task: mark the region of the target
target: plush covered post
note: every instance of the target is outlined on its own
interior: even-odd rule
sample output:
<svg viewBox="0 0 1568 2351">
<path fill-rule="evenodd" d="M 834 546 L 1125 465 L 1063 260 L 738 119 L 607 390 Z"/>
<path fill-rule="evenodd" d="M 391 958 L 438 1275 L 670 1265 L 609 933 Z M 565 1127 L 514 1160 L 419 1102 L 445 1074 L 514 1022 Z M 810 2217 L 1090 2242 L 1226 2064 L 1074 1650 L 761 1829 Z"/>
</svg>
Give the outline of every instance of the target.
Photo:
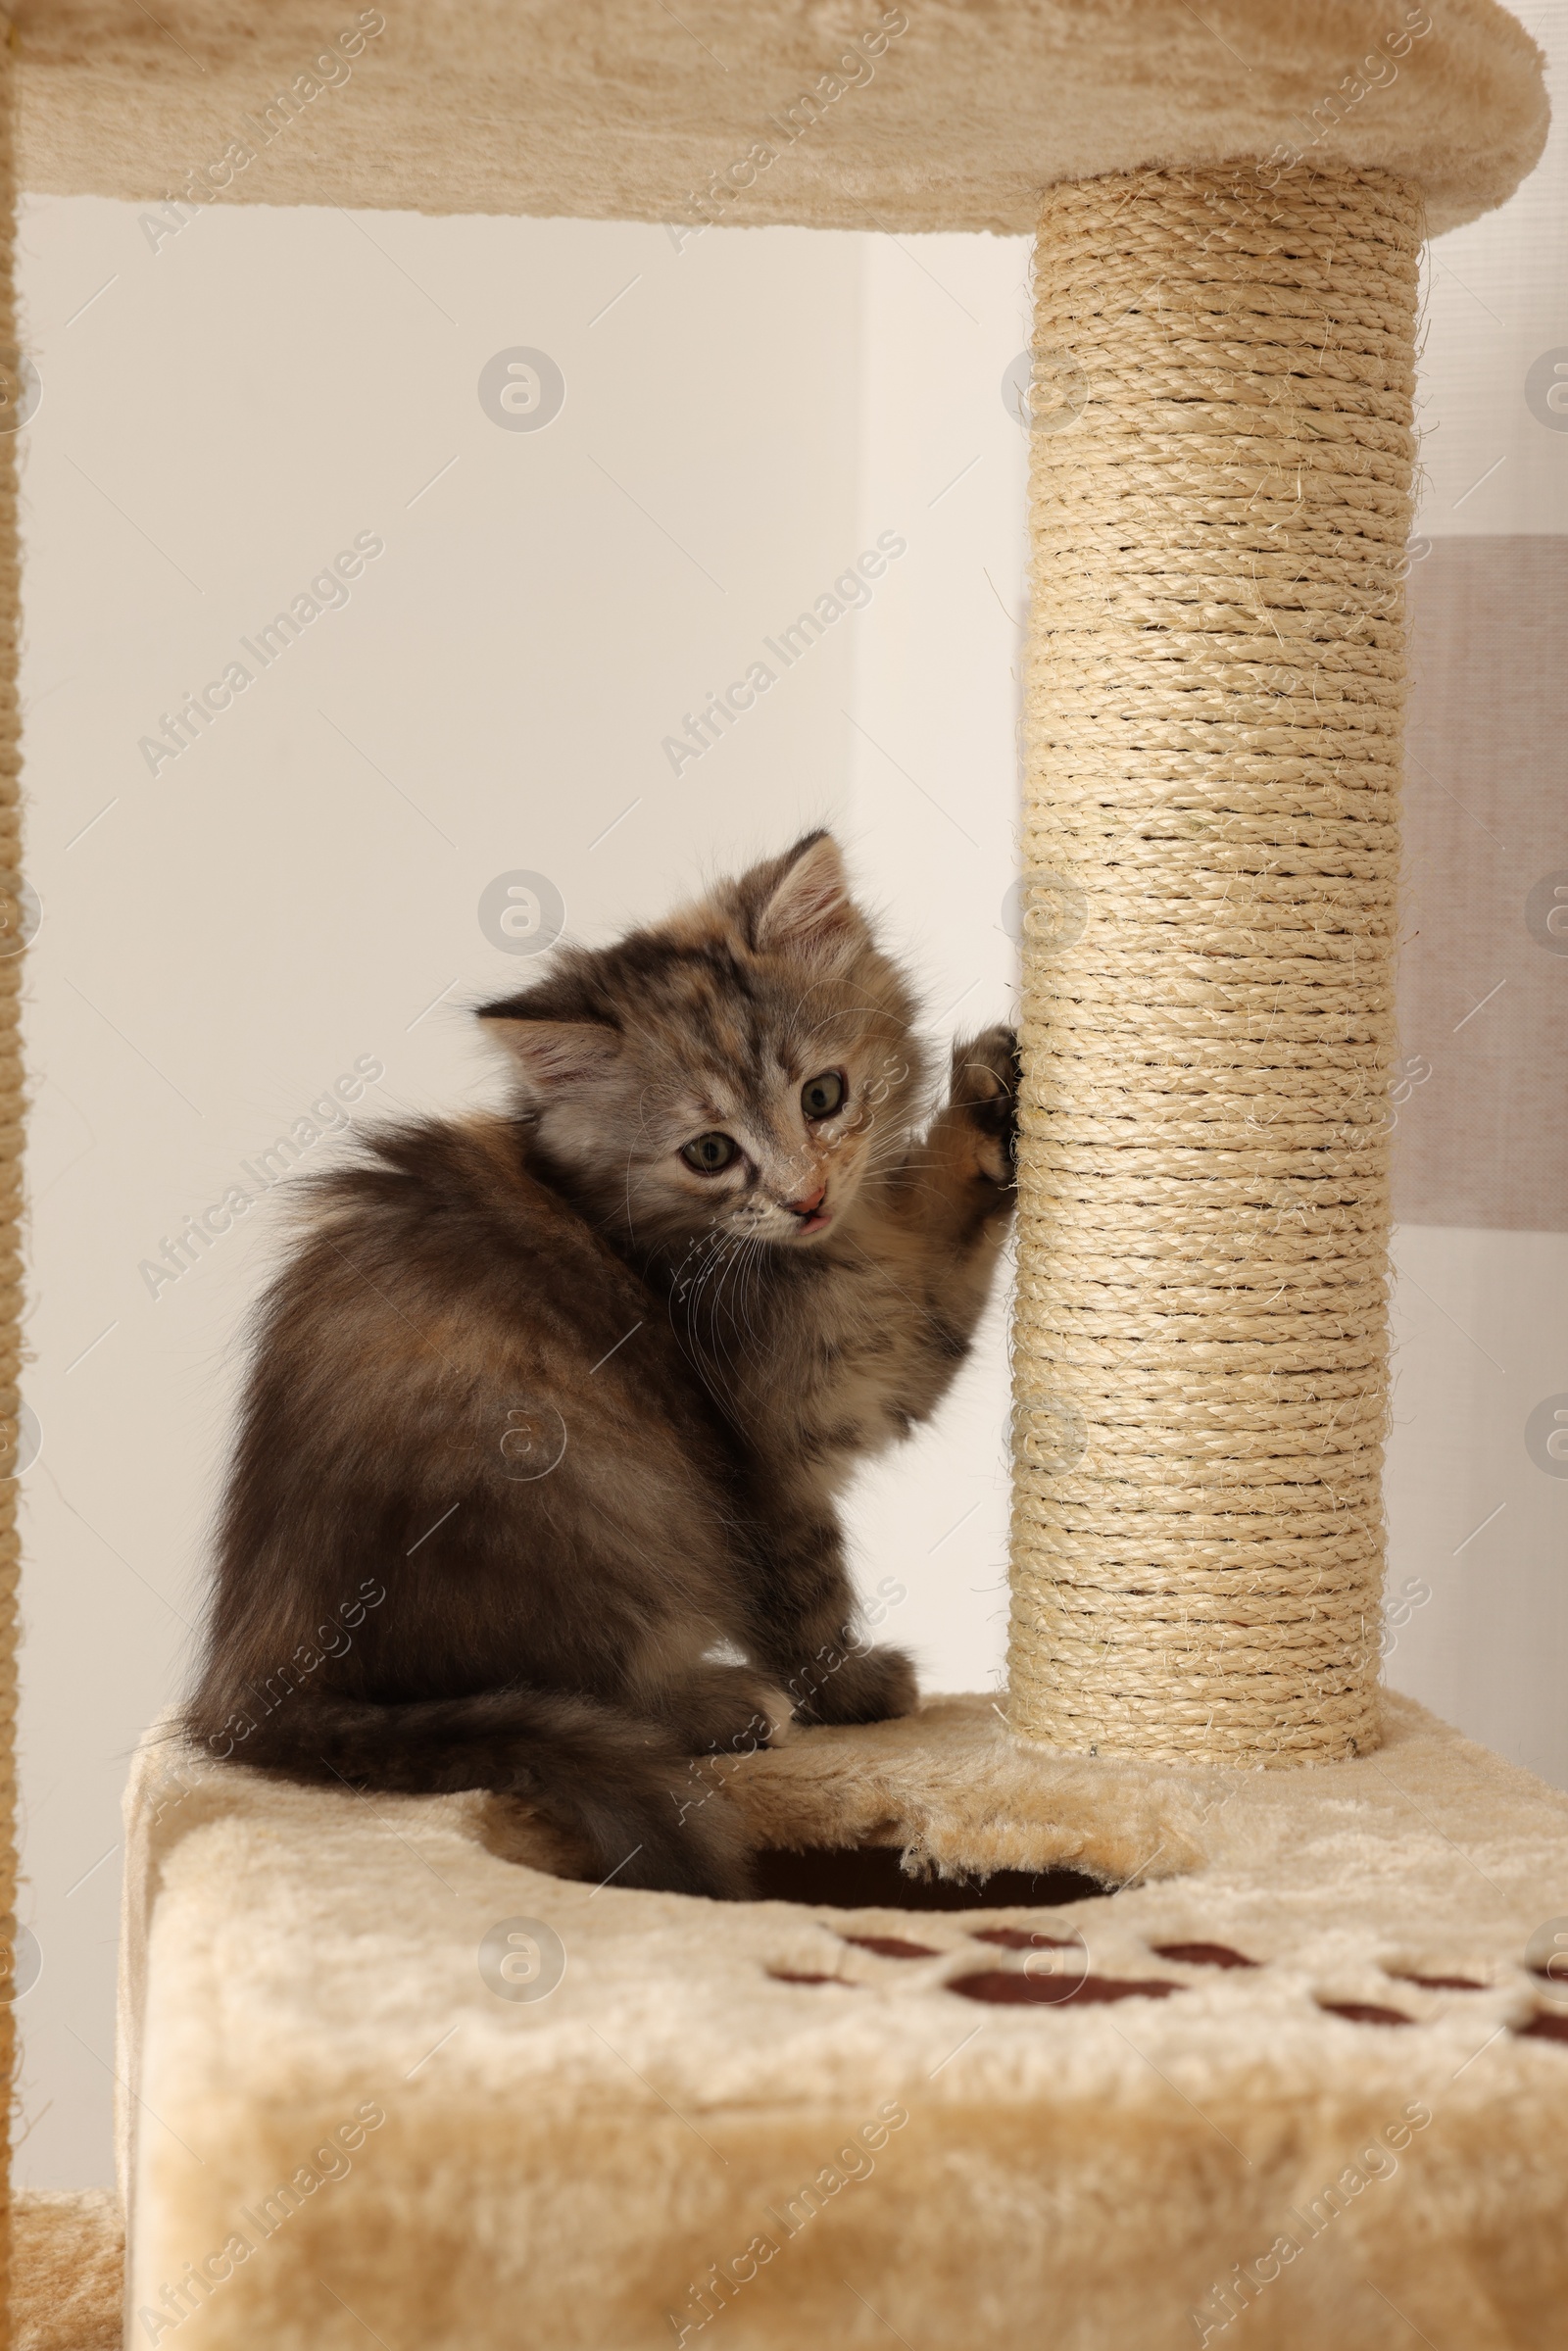
<svg viewBox="0 0 1568 2351">
<path fill-rule="evenodd" d="M 1031 499 L 1033 607 L 1026 703 L 1029 755 L 1022 906 L 1024 987 L 1010 1725 L 1023 1740 L 1081 1751 L 1239 1763 L 1339 1759 L 1376 1744 L 1387 1343 L 1388 1117 L 1403 680 L 1402 584 L 1414 448 L 1411 422 L 1420 207 L 1410 188 L 1385 172 L 1298 167 L 1116 174 L 1051 190 L 1039 224 Z"/>
<path fill-rule="evenodd" d="M 28 1466 L 29 1451 L 20 1397 L 22 1297 L 20 1244 L 23 1088 L 20 1046 L 21 948 L 31 933 L 20 865 L 20 716 L 18 686 L 20 597 L 16 433 L 27 403 L 14 301 L 12 60 L 0 44 L 0 2086 L 11 2092 L 16 2044 L 11 2001 L 30 1984 L 33 1968 L 17 1924 L 18 1873 L 15 1837 L 19 1540 L 16 1529 L 16 1476 Z M 10 2094 L 0 2105 L 0 2312 L 9 2307 L 10 2219 Z"/>
</svg>

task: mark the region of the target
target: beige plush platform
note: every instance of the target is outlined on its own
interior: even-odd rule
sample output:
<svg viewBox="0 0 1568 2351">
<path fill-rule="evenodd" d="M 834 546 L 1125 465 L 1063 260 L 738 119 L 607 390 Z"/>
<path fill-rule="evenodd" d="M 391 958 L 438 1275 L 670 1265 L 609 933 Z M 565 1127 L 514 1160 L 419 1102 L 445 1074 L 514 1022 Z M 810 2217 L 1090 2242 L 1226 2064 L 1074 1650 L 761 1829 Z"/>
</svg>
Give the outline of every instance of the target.
<svg viewBox="0 0 1568 2351">
<path fill-rule="evenodd" d="M 101 2190 L 24 2194 L 16 2199 L 12 2213 L 11 2351 L 116 2351 L 122 2340 L 123 2233 L 118 2195 Z"/>
<path fill-rule="evenodd" d="M 939 1913 L 767 1902 L 729 1906 L 564 1882 L 487 1848 L 528 1840 L 487 1798 L 368 1799 L 305 1791 L 152 1744 L 130 1788 L 123 2050 L 136 2312 L 207 2261 L 223 2277 L 176 2332 L 205 2351 L 643 2351 L 703 2337 L 746 2351 L 905 2343 L 914 2351 L 1148 2351 L 1223 2339 L 1291 2351 L 1544 2351 L 1560 2343 L 1568 2298 L 1568 2009 L 1523 1962 L 1533 1934 L 1568 1911 L 1568 1800 L 1395 1697 L 1376 1756 L 1315 1771 L 1235 1774 L 1020 1757 L 985 1697 L 933 1700 L 916 1723 L 812 1734 L 732 1770 L 732 1789 L 763 1836 L 802 1842 L 896 1841 L 928 1866 L 1077 1867 L 1128 1886 L 1062 1906 Z M 565 1975 L 543 1999 L 500 1997 L 479 1973 L 485 1934 L 522 1919 L 561 1938 Z M 1000 2005 L 955 1991 L 956 1979 L 1001 1973 L 1015 1991 L 1040 1968 L 1041 2004 Z M 975 1935 L 998 1927 L 1037 1928 L 1069 1947 L 1009 1948 Z M 1159 1956 L 1174 1943 L 1226 1945 L 1253 1968 Z M 1392 2012 L 1408 2023 L 1352 2021 L 1322 2002 Z M 927 1946 L 913 1957 L 844 1939 L 859 1935 Z M 173 2339 L 154 2314 L 128 2339 Z M 1131 1983 L 1178 1988 L 1095 2000 Z"/>
<path fill-rule="evenodd" d="M 151 199 L 284 202 L 662 220 L 690 227 L 710 220 L 871 228 L 1033 230 L 1048 184 L 1113 171 L 1271 157 L 1294 168 L 1374 164 L 1410 179 L 1424 193 L 1434 233 L 1502 202 L 1541 154 L 1547 117 L 1538 50 L 1495 0 L 411 0 L 383 9 L 302 0 L 17 0 L 20 178 L 24 187 Z"/>
</svg>

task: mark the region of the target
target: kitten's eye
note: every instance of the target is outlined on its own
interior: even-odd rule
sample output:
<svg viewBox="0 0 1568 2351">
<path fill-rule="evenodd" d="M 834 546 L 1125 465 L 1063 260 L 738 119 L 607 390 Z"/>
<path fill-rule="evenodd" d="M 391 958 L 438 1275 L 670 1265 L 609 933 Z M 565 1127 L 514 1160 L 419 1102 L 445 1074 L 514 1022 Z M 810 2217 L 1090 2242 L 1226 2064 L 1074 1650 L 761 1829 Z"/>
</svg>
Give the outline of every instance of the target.
<svg viewBox="0 0 1568 2351">
<path fill-rule="evenodd" d="M 715 1174 L 727 1168 L 739 1154 L 738 1147 L 731 1138 L 721 1132 L 710 1132 L 696 1138 L 683 1147 L 680 1155 L 687 1164 L 695 1170 L 706 1175 Z"/>
<path fill-rule="evenodd" d="M 832 1116 L 842 1105 L 847 1095 L 843 1076 L 838 1071 L 828 1071 L 817 1075 L 805 1084 L 801 1097 L 802 1108 L 808 1120 L 820 1121 Z"/>
</svg>

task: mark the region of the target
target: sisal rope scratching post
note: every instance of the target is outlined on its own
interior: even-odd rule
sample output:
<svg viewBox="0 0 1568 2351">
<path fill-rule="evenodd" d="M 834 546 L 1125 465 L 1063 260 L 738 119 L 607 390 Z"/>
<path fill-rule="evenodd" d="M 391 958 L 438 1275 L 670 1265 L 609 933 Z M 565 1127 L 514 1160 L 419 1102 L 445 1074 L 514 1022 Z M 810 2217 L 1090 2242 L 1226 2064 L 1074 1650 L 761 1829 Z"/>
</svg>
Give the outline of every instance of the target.
<svg viewBox="0 0 1568 2351">
<path fill-rule="evenodd" d="M 1109 176 L 1051 191 L 1038 229 L 1024 920 L 1024 996 L 1010 1726 L 1025 1742 L 1171 1761 L 1299 1762 L 1344 1758 L 1376 1744 L 1387 1350 L 1388 1121 L 1404 661 L 1401 573 L 1411 512 L 1413 338 L 1421 218 L 1410 189 L 1377 171 L 1263 179 L 1240 168 Z"/>
</svg>

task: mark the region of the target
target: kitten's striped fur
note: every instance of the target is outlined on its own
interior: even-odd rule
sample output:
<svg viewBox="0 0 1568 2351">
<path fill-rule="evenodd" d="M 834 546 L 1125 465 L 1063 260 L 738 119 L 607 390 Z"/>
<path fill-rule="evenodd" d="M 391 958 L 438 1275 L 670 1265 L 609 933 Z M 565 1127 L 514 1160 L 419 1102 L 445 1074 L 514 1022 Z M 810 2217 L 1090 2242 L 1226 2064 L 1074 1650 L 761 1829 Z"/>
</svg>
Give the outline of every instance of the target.
<svg viewBox="0 0 1568 2351">
<path fill-rule="evenodd" d="M 619 1883 L 727 1895 L 745 1891 L 748 1863 L 735 1812 L 721 1797 L 694 1805 L 690 1755 L 756 1741 L 790 1709 L 803 1722 L 875 1720 L 915 1703 L 908 1658 L 857 1636 L 835 1502 L 856 1464 L 930 1415 L 964 1355 L 990 1287 L 1011 1201 L 1013 1039 L 996 1028 L 956 1052 L 946 1102 L 921 1132 L 926 1086 L 907 983 L 851 901 L 835 843 L 819 832 L 671 917 L 601 951 L 563 950 L 539 983 L 482 1014 L 511 1053 L 516 1092 L 508 1115 L 384 1128 L 354 1164 L 306 1185 L 314 1218 L 264 1302 L 221 1524 L 208 1651 L 187 1728 L 216 1751 L 311 1781 L 417 1792 L 482 1788 L 519 1798 L 556 1830 L 567 1866 Z M 385 1591 L 348 1636 L 327 1635 L 369 1589 Z"/>
</svg>

